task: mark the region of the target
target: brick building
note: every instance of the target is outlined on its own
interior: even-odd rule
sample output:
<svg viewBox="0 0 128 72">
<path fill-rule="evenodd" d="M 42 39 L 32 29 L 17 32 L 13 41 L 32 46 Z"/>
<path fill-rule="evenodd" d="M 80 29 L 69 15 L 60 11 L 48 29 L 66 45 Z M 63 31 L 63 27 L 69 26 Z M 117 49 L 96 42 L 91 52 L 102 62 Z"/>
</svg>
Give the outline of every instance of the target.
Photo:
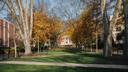
<svg viewBox="0 0 128 72">
<path fill-rule="evenodd" d="M 15 28 L 13 24 L 5 20 L 1 19 L 0 20 L 0 47 L 12 47 L 13 46 L 13 42 L 15 35 Z"/>
</svg>

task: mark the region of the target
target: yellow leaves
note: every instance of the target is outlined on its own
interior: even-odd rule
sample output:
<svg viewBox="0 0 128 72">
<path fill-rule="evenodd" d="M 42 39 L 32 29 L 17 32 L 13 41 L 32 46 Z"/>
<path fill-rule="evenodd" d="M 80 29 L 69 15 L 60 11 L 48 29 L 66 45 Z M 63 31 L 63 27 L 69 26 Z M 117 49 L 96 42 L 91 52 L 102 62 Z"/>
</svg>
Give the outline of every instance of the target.
<svg viewBox="0 0 128 72">
<path fill-rule="evenodd" d="M 87 10 L 83 11 L 83 12 L 80 16 L 76 22 L 76 27 L 73 32 L 72 37 L 73 42 L 78 43 L 79 42 L 83 44 L 87 42 L 88 40 L 92 38 L 93 34 L 93 30 L 95 29 L 95 25 L 93 19 L 92 12 L 92 8 L 88 8 Z"/>
<path fill-rule="evenodd" d="M 38 37 L 41 41 L 45 42 L 43 41 L 46 41 L 47 37 L 45 36 L 46 30 L 45 32 L 46 28 L 45 29 L 46 26 L 45 25 L 46 23 L 44 19 L 47 17 L 46 15 L 40 12 L 36 12 L 35 14 L 34 12 L 34 20 L 33 33 L 33 38 L 38 39 Z"/>
<path fill-rule="evenodd" d="M 40 12 L 36 12 L 35 14 L 34 12 L 34 21 L 33 34 L 33 38 L 37 39 L 38 37 L 42 40 L 41 41 L 45 42 L 50 38 L 54 36 L 54 34 L 55 34 L 59 33 L 62 28 L 62 24 L 61 21 L 55 18 L 51 18 L 49 17 L 44 13 Z"/>
</svg>

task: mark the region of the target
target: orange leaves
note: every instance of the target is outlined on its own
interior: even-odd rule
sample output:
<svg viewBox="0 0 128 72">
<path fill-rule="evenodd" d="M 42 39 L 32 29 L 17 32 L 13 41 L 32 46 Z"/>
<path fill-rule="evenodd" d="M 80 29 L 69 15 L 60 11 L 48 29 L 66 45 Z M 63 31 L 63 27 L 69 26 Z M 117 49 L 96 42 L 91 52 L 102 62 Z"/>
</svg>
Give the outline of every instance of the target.
<svg viewBox="0 0 128 72">
<path fill-rule="evenodd" d="M 85 11 L 83 11 L 83 12 L 77 21 L 77 23 L 76 27 L 73 32 L 72 37 L 73 42 L 78 43 L 80 42 L 81 44 L 85 44 L 87 41 L 88 40 L 92 38 L 93 30 L 95 29 L 95 25 L 93 20 L 92 11 L 93 13 L 92 8 L 90 8 Z"/>
<path fill-rule="evenodd" d="M 34 20 L 33 33 L 33 38 L 37 40 L 39 37 L 40 41 L 44 41 L 43 42 L 47 40 L 47 37 L 45 36 L 46 34 L 46 28 L 45 28 L 47 24 L 45 23 L 47 23 L 46 20 L 47 16 L 44 14 L 40 12 L 36 12 L 35 14 L 34 12 Z"/>
<path fill-rule="evenodd" d="M 34 21 L 33 34 L 33 38 L 38 39 L 39 36 L 41 42 L 45 42 L 49 39 L 55 35 L 52 34 L 56 34 L 59 33 L 62 27 L 62 25 L 61 21 L 56 19 L 57 18 L 52 18 L 48 17 L 45 13 L 40 12 L 36 12 L 35 14 L 34 12 Z"/>
</svg>

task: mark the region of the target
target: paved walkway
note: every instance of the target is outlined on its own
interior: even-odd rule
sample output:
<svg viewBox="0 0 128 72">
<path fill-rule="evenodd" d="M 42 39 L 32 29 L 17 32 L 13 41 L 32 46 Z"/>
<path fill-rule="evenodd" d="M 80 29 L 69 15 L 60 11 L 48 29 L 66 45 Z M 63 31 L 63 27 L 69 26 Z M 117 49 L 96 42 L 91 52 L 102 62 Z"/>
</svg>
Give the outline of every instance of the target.
<svg viewBox="0 0 128 72">
<path fill-rule="evenodd" d="M 128 69 L 128 65 L 117 65 L 103 64 L 84 64 L 70 63 L 62 63 L 48 62 L 34 62 L 20 61 L 0 61 L 0 64 L 16 64 L 29 65 L 41 65 L 54 66 L 59 66 L 72 67 L 79 67 L 92 68 L 106 68 L 119 69 Z"/>
</svg>

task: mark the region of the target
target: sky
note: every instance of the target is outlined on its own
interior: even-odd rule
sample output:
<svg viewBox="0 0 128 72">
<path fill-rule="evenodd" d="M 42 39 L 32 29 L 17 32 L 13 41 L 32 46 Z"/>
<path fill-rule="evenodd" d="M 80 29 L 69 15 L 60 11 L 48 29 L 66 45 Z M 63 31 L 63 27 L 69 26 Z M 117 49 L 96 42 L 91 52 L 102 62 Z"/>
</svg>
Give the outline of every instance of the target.
<svg viewBox="0 0 128 72">
<path fill-rule="evenodd" d="M 86 5 L 81 3 L 80 0 L 44 0 L 44 3 L 46 7 L 45 7 L 48 14 L 51 15 L 55 15 L 61 19 L 63 20 L 74 19 L 78 17 L 85 8 L 86 10 Z M 108 17 L 109 16 L 113 15 L 114 9 L 112 8 L 113 9 L 109 9 L 107 13 L 108 13 Z M 115 5 L 116 1 L 112 3 L 108 6 L 112 6 Z M 107 1 L 109 2 L 110 0 Z M 37 0 L 35 0 L 37 1 L 39 0 Z M 68 13 L 68 17 L 67 15 Z M 69 17 L 70 15 L 70 19 Z M 41 1 L 43 0 L 40 0 Z"/>
<path fill-rule="evenodd" d="M 6 17 L 7 13 L 6 11 L 1 10 L 0 13 L 0 18 L 2 18 Z M 4 3 L 0 2 L 0 10 L 2 8 L 3 4 Z"/>
<path fill-rule="evenodd" d="M 86 5 L 84 5 L 79 1 L 81 0 L 33 0 L 35 6 L 36 5 L 43 3 L 45 5 L 45 9 L 48 15 L 53 16 L 54 15 L 63 20 L 74 19 L 78 17 L 83 10 L 84 8 L 85 10 Z M 0 18 L 5 18 L 7 16 L 7 12 L 6 11 L 2 11 L 1 13 L 0 11 Z M 113 10 L 111 10 L 107 12 L 109 13 L 107 14 L 112 15 L 113 14 Z M 26 2 L 24 0 L 21 1 Z"/>
<path fill-rule="evenodd" d="M 67 20 L 70 19 L 68 18 L 73 19 L 79 16 L 83 9 L 84 7 L 85 9 L 85 5 L 84 5 L 79 1 L 81 0 L 44 0 L 45 8 L 46 12 L 51 16 L 53 16 L 54 15 L 63 20 Z"/>
<path fill-rule="evenodd" d="M 79 3 L 81 2 L 78 0 L 33 0 L 34 4 L 34 5 L 38 5 L 42 3 L 43 2 L 45 6 L 45 9 L 48 14 L 48 15 L 52 16 L 55 15 L 59 18 L 63 20 L 67 20 L 69 17 L 70 14 L 70 18 L 76 18 L 80 13 L 83 7 L 83 5 Z M 5 11 L 1 11 L 0 13 L 0 17 L 3 18 L 5 18 L 7 16 L 7 12 Z M 23 0 L 21 1 L 25 2 L 25 0 Z M 22 3 L 24 4 L 26 3 Z M 67 15 L 68 13 L 68 17 Z"/>
</svg>

